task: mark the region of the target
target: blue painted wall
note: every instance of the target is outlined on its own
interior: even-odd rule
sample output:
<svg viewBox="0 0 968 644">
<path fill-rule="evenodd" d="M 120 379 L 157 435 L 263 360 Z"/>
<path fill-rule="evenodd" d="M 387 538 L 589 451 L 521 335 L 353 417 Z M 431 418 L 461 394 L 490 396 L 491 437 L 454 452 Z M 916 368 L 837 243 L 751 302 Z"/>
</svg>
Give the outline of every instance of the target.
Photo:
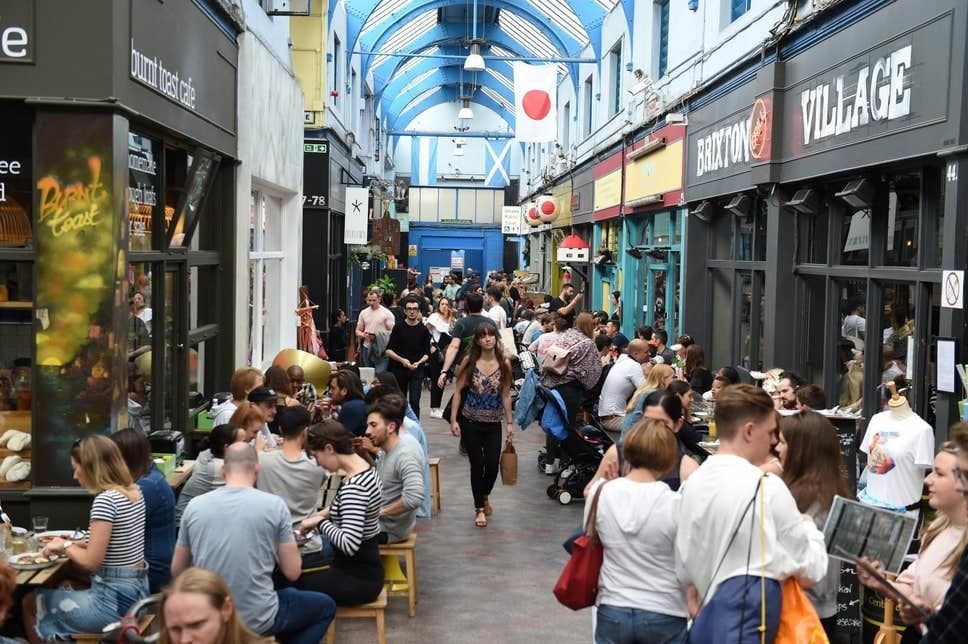
<svg viewBox="0 0 968 644">
<path fill-rule="evenodd" d="M 409 258 L 408 265 L 416 266 L 424 278 L 433 266 L 450 266 L 451 251 L 465 250 L 465 268 L 471 268 L 477 273 L 483 274 L 488 271 L 501 269 L 503 265 L 503 238 L 500 225 L 479 227 L 455 226 L 428 224 L 418 224 L 411 222 L 408 243 L 417 247 L 417 256 Z"/>
</svg>

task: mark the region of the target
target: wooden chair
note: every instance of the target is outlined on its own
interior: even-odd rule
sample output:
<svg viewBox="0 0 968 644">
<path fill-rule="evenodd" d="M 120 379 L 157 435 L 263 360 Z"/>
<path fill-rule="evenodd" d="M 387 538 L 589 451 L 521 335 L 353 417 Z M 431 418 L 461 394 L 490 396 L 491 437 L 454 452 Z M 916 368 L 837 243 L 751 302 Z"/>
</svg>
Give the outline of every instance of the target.
<svg viewBox="0 0 968 644">
<path fill-rule="evenodd" d="M 387 592 L 384 588 L 376 600 L 368 604 L 338 607 L 333 621 L 328 628 L 326 636 L 326 644 L 335 644 L 335 627 L 337 619 L 366 618 L 374 618 L 376 623 L 377 637 L 378 644 L 386 644 L 385 619 L 385 610 L 387 603 Z"/>
<path fill-rule="evenodd" d="M 432 511 L 432 516 L 438 515 L 441 510 L 441 503 L 440 484 L 439 471 L 440 457 L 434 457 L 429 459 L 429 463 L 431 476 L 431 489 Z"/>
<path fill-rule="evenodd" d="M 403 556 L 405 560 L 405 574 L 407 581 L 407 593 L 409 605 L 409 617 L 415 617 L 416 611 L 416 604 L 418 600 L 418 591 L 417 576 L 415 560 L 415 551 L 416 533 L 411 533 L 406 541 L 389 544 L 383 544 L 379 546 L 379 551 L 382 556 Z"/>
</svg>

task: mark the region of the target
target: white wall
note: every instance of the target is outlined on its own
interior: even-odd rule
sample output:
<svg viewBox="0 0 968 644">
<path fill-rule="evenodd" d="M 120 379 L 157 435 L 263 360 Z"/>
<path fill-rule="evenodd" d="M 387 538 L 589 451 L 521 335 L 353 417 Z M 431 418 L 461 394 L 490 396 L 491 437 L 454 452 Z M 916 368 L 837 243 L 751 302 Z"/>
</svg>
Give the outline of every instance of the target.
<svg viewBox="0 0 968 644">
<path fill-rule="evenodd" d="M 240 162 L 236 175 L 237 186 L 236 209 L 238 216 L 236 243 L 237 265 L 234 297 L 236 321 L 235 364 L 245 364 L 248 344 L 248 250 L 250 195 L 253 189 L 259 190 L 282 199 L 281 219 L 273 224 L 279 225 L 281 249 L 284 253 L 280 275 L 281 288 L 266 315 L 275 317 L 267 327 L 279 329 L 279 338 L 266 338 L 266 347 L 282 348 L 295 346 L 296 326 L 295 310 L 301 269 L 303 97 L 301 89 L 289 68 L 283 66 L 270 50 L 252 33 L 246 32 L 240 37 L 238 99 L 239 112 L 238 145 Z"/>
<path fill-rule="evenodd" d="M 257 0 L 236 0 L 241 6 L 246 29 L 258 38 L 282 64 L 291 68 L 291 57 L 289 43 L 289 17 L 283 16 L 268 16 Z"/>
</svg>

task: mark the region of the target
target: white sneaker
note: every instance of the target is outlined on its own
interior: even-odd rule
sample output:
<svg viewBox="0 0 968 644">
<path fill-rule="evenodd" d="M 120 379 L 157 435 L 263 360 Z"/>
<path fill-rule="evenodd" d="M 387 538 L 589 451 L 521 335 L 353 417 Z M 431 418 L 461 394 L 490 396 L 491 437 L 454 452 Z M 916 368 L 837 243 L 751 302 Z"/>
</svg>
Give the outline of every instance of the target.
<svg viewBox="0 0 968 644">
<path fill-rule="evenodd" d="M 545 466 L 545 475 L 556 475 L 561 471 L 559 459 L 555 459 L 555 461 L 551 463 L 547 463 Z"/>
<path fill-rule="evenodd" d="M 442 409 L 431 409 L 430 415 L 432 418 L 436 418 L 439 419 L 443 418 L 443 413 Z"/>
</svg>

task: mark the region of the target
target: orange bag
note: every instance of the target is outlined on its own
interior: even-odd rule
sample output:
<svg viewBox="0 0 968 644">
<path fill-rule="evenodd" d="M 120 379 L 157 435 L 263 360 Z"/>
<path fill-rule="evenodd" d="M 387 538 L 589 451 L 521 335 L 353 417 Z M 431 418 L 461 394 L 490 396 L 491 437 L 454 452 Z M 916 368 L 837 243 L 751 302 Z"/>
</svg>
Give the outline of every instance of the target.
<svg viewBox="0 0 968 644">
<path fill-rule="evenodd" d="M 791 577 L 782 583 L 782 603 L 779 628 L 773 644 L 830 644 L 828 639 L 815 609 L 810 600 L 806 595 L 796 578 Z"/>
</svg>

